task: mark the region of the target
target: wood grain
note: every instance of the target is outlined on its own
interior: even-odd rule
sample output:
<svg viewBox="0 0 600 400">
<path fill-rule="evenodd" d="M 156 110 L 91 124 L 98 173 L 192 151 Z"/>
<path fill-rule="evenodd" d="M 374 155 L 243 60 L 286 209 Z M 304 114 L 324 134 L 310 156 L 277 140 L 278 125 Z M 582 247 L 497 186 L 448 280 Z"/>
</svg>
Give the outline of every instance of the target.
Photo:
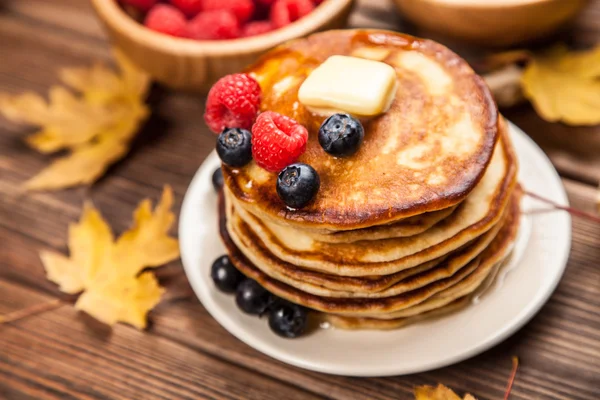
<svg viewBox="0 0 600 400">
<path fill-rule="evenodd" d="M 24 194 L 19 186 L 47 164 L 49 158 L 27 148 L 21 140 L 32 131 L 0 119 L 0 315 L 61 299 L 62 307 L 0 326 L 0 399 L 108 398 L 283 398 L 408 399 L 414 385 L 444 383 L 461 393 L 470 392 L 482 399 L 500 399 L 509 374 L 512 354 L 522 359 L 511 399 L 600 399 L 600 226 L 582 219 L 573 219 L 573 247 L 567 271 L 555 294 L 541 312 L 517 334 L 488 352 L 460 364 L 435 371 L 403 377 L 361 379 L 332 376 L 305 371 L 270 359 L 232 337 L 208 314 L 191 291 L 178 261 L 158 270 L 159 279 L 168 290 L 165 300 L 151 313 L 152 327 L 144 334 L 128 326 L 116 326 L 112 331 L 71 308 L 74 297 L 62 294 L 46 278 L 37 253 L 44 248 L 66 252 L 67 225 L 78 219 L 84 199 L 92 199 L 118 234 L 128 228 L 134 208 L 144 196 L 157 200 L 165 183 L 173 185 L 177 210 L 195 170 L 214 146 L 215 137 L 202 123 L 203 98 L 155 88 L 152 93 L 153 116 L 140 132 L 130 156 L 110 169 L 108 175 L 92 188 L 79 188 L 53 193 Z M 56 70 L 63 65 L 88 65 L 97 60 L 110 61 L 109 47 L 87 1 L 73 0 L 7 0 L 0 7 L 0 90 L 14 93 L 30 89 L 44 94 L 50 85 L 57 83 Z M 600 172 L 600 128 L 574 128 L 541 121 L 527 104 L 504 112 L 546 150 L 561 173 L 573 206 L 593 212 L 595 188 Z M 415 30 L 392 11 L 393 7 L 386 0 L 361 0 L 350 25 Z M 584 48 L 600 41 L 600 0 L 595 0 L 579 19 L 568 41 Z"/>
<path fill-rule="evenodd" d="M 19 311 L 38 308 L 46 304 L 53 303 L 56 299 L 44 294 L 37 290 L 32 289 L 16 282 L 0 278 L 0 291 L 3 295 L 0 298 L 0 320 L 4 320 L 6 317 L 10 316 Z"/>
<path fill-rule="evenodd" d="M 139 332 L 128 327 L 118 326 L 111 330 L 79 315 L 72 307 L 67 305 L 59 309 L 2 327 L 0 346 L 3 350 L 0 356 L 0 384 L 12 392 L 13 398 L 19 398 L 21 394 L 30 395 L 32 387 L 44 391 L 34 395 L 61 398 L 185 399 L 210 398 L 289 399 L 313 399 L 317 397 L 300 389 L 198 352 L 169 340 Z"/>
<path fill-rule="evenodd" d="M 600 375 L 600 331 L 589 328 L 600 315 L 600 285 L 586 282 L 600 283 L 600 272 L 594 260 L 600 259 L 600 226 L 586 221 L 575 220 L 573 233 L 574 239 L 573 253 L 565 276 L 555 295 L 534 321 L 521 331 L 519 335 L 487 353 L 459 365 L 412 377 L 419 382 L 426 383 L 444 382 L 486 398 L 495 398 L 501 393 L 510 369 L 510 357 L 515 354 L 520 356 L 524 371 L 530 371 L 531 375 L 519 376 L 515 389 L 515 397 L 521 393 L 524 399 L 533 393 L 551 392 L 564 393 L 563 398 L 592 398 L 600 393 L 600 388 L 594 388 L 596 377 Z M 154 316 L 156 333 L 190 345 L 212 354 L 219 354 L 232 362 L 250 366 L 258 366 L 263 373 L 282 377 L 291 383 L 299 382 L 320 394 L 342 399 L 360 394 L 365 398 L 386 398 L 394 393 L 404 393 L 408 395 L 412 389 L 411 379 L 399 378 L 385 378 L 374 380 L 331 377 L 313 373 L 307 373 L 279 363 L 273 367 L 273 362 L 226 334 L 222 327 L 212 319 L 200 305 L 195 305 L 193 299 L 187 301 L 160 305 Z M 589 199 L 594 191 L 588 186 L 565 180 L 573 206 L 584 210 L 591 205 Z M 570 312 L 575 308 L 577 316 L 571 316 Z M 571 335 L 577 335 L 578 341 L 572 340 Z M 332 393 L 332 385 L 339 389 Z M 525 368 L 533 364 L 536 368 Z"/>
<path fill-rule="evenodd" d="M 530 105 L 524 105 L 520 107 L 505 111 L 505 116 L 529 134 L 545 151 L 561 174 L 596 186 L 600 179 L 600 130 L 596 127 L 572 127 L 561 124 L 545 122 L 535 113 Z"/>
<path fill-rule="evenodd" d="M 61 0 L 57 2 L 49 2 L 46 0 L 38 0 L 18 1 L 13 0 L 5 2 L 5 8 L 10 11 L 10 18 L 14 20 L 19 20 L 30 21 L 37 25 L 42 25 L 43 29 L 58 30 L 65 31 L 78 36 L 84 36 L 88 39 L 94 39 L 100 43 L 104 44 L 106 40 L 101 24 L 92 11 L 91 4 L 87 1 L 75 0 Z"/>
</svg>

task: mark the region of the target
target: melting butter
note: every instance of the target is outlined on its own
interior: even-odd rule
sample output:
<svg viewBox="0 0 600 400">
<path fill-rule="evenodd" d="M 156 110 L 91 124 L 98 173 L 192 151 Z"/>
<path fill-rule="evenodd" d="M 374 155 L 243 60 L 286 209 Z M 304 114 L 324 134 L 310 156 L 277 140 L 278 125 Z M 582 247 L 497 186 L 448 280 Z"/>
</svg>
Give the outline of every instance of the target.
<svg viewBox="0 0 600 400">
<path fill-rule="evenodd" d="M 311 111 L 326 115 L 338 112 L 350 113 L 359 117 L 372 117 L 386 112 L 390 107 L 395 97 L 397 82 L 396 73 L 393 67 L 382 62 L 353 57 L 336 55 L 330 57 L 310 74 L 300 87 L 298 94 L 298 100 Z"/>
</svg>

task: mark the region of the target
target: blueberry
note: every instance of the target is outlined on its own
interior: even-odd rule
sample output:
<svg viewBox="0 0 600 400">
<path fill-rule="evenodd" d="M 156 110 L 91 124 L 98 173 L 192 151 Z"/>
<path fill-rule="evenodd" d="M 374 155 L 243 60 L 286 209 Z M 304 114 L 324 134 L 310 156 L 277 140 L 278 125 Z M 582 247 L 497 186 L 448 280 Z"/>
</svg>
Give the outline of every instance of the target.
<svg viewBox="0 0 600 400">
<path fill-rule="evenodd" d="M 212 176 L 212 183 L 215 191 L 218 192 L 221 190 L 224 184 L 224 179 L 222 171 L 220 167 L 214 171 L 214 172 Z"/>
<path fill-rule="evenodd" d="M 233 293 L 241 282 L 246 278 L 231 262 L 228 256 L 224 255 L 214 261 L 211 268 L 211 276 L 216 286 L 222 291 L 228 293 Z"/>
<path fill-rule="evenodd" d="M 287 206 L 296 209 L 306 206 L 314 197 L 318 191 L 320 186 L 320 179 L 318 173 L 309 165 L 301 163 L 295 163 L 285 167 L 278 175 L 276 191 L 279 196 Z"/>
<path fill-rule="evenodd" d="M 287 301 L 273 294 L 270 295 L 269 306 L 269 311 L 278 306 L 281 302 L 283 302 Z"/>
<path fill-rule="evenodd" d="M 269 317 L 269 325 L 272 331 L 273 331 L 280 336 L 288 338 L 294 338 L 300 336 L 305 330 L 307 323 L 307 313 L 306 309 L 298 305 L 284 301 L 279 301 L 272 308 Z"/>
<path fill-rule="evenodd" d="M 257 282 L 251 279 L 246 279 L 237 287 L 236 296 L 236 302 L 239 308 L 246 313 L 250 314 L 259 315 L 263 314 L 266 311 L 270 304 L 270 293 Z"/>
<path fill-rule="evenodd" d="M 227 128 L 217 137 L 216 149 L 219 156 L 223 163 L 233 167 L 241 167 L 250 162 L 252 158 L 251 139 L 251 132 L 247 130 L 238 128 Z"/>
<path fill-rule="evenodd" d="M 326 152 L 334 156 L 341 157 L 349 156 L 355 153 L 360 146 L 364 138 L 364 129 L 360 121 L 348 114 L 333 114 L 324 121 L 319 130 L 318 138 L 321 146 Z"/>
</svg>

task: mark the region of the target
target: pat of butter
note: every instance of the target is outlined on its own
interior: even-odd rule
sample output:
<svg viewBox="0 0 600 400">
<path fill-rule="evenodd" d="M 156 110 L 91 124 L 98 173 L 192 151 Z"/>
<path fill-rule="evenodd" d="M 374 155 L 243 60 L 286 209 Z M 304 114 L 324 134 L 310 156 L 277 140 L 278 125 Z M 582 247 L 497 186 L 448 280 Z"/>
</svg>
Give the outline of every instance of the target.
<svg viewBox="0 0 600 400">
<path fill-rule="evenodd" d="M 311 111 L 326 114 L 338 112 L 343 112 L 365 117 L 369 117 L 381 114 L 387 111 L 391 105 L 395 97 L 397 81 L 394 68 L 382 62 L 353 57 L 336 55 L 330 57 L 310 74 L 300 87 L 298 94 L 298 100 Z"/>
</svg>

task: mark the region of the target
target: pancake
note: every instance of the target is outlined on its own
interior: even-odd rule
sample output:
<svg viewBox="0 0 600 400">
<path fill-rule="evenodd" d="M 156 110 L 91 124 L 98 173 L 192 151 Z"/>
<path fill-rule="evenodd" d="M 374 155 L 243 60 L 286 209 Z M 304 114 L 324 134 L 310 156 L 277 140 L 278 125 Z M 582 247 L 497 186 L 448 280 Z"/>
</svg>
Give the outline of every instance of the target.
<svg viewBox="0 0 600 400">
<path fill-rule="evenodd" d="M 228 229 L 229 235 L 240 251 L 258 268 L 272 278 L 309 293 L 320 296 L 333 297 L 355 297 L 374 298 L 387 297 L 411 291 L 441 279 L 451 276 L 474 259 L 487 247 L 497 234 L 502 224 L 495 226 L 479 238 L 450 255 L 439 260 L 435 260 L 394 274 L 368 277 L 350 277 L 330 275 L 315 271 L 306 270 L 280 260 L 267 251 L 264 245 L 247 224 L 237 215 L 234 207 L 228 203 L 227 207 Z"/>
<path fill-rule="evenodd" d="M 260 240 L 274 256 L 286 262 L 297 266 L 334 275 L 353 276 L 384 275 L 392 274 L 427 262 L 443 256 L 455 250 L 485 233 L 500 220 L 516 181 L 516 161 L 514 153 L 508 141 L 502 138 L 498 143 L 491 162 L 482 180 L 471 193 L 450 216 L 421 234 L 408 237 L 340 244 L 318 242 L 294 229 L 277 225 L 276 230 L 270 231 L 263 222 L 248 212 L 243 216 L 245 221 Z M 246 253 L 254 253 L 258 251 L 249 244 Z"/>
<path fill-rule="evenodd" d="M 259 81 L 263 92 L 261 110 L 275 111 L 293 118 L 309 130 L 306 152 L 297 160 L 310 165 L 318 171 L 321 183 L 320 189 L 313 202 L 300 210 L 289 210 L 276 194 L 276 174 L 265 171 L 252 162 L 243 168 L 223 167 L 223 175 L 227 186 L 248 211 L 260 219 L 301 229 L 328 230 L 334 231 L 353 230 L 391 223 L 416 215 L 446 209 L 462 202 L 478 184 L 490 162 L 498 136 L 497 108 L 486 85 L 459 56 L 435 42 L 386 31 L 345 30 L 320 33 L 288 43 L 270 52 L 247 71 Z M 309 73 L 331 55 L 351 55 L 374 58 L 393 66 L 397 73 L 397 92 L 391 107 L 386 113 L 364 122 L 365 139 L 357 153 L 347 158 L 336 158 L 325 153 L 318 142 L 318 130 L 325 117 L 308 111 L 297 99 L 298 89 Z"/>
<path fill-rule="evenodd" d="M 461 310 L 470 304 L 471 300 L 469 296 L 465 296 L 437 309 L 420 314 L 412 317 L 389 319 L 380 319 L 370 318 L 350 317 L 332 314 L 319 314 L 317 318 L 322 322 L 327 322 L 336 328 L 348 330 L 362 330 L 366 329 L 377 330 L 388 330 L 401 328 L 416 323 L 442 317 Z"/>
<path fill-rule="evenodd" d="M 439 292 L 423 302 L 417 305 L 401 310 L 388 313 L 382 315 L 378 313 L 373 315 L 372 318 L 385 319 L 407 318 L 441 308 L 457 299 L 469 295 L 477 290 L 483 283 L 487 279 L 496 275 L 496 272 L 504 260 L 508 257 L 517 234 L 519 223 L 519 213 L 517 205 L 517 209 L 510 213 L 510 216 L 504 224 L 499 235 L 499 240 L 494 241 L 483 253 L 480 258 L 480 265 L 476 268 L 465 278 L 456 284 Z M 363 317 L 368 316 L 364 313 L 360 313 Z"/>
<path fill-rule="evenodd" d="M 504 265 L 506 260 L 503 260 L 496 264 L 489 275 L 485 279 L 473 292 L 441 306 L 442 302 L 437 303 L 438 308 L 425 307 L 430 301 L 429 299 L 420 305 L 414 307 L 414 309 L 420 309 L 420 313 L 414 313 L 410 316 L 401 317 L 389 319 L 385 319 L 362 317 L 353 317 L 333 314 L 319 313 L 318 318 L 321 322 L 329 322 L 336 328 L 352 330 L 363 329 L 370 329 L 385 330 L 401 328 L 411 324 L 444 316 L 461 310 L 467 306 L 475 302 L 475 299 L 485 293 L 492 285 L 498 273 Z M 450 288 L 448 290 L 439 294 L 440 298 L 452 293 Z M 424 311 L 425 308 L 429 308 L 429 311 Z M 432 298 L 435 301 L 437 295 Z"/>
<path fill-rule="evenodd" d="M 418 266 L 389 275 L 373 275 L 357 277 L 333 275 L 301 268 L 283 261 L 273 256 L 245 222 L 234 214 L 234 206 L 228 201 L 227 191 L 225 190 L 227 225 L 228 234 L 233 242 L 243 253 L 248 255 L 256 265 L 261 265 L 261 269 L 275 279 L 280 280 L 293 286 L 293 281 L 301 281 L 304 285 L 318 287 L 314 290 L 321 288 L 339 291 L 349 291 L 353 290 L 365 293 L 382 291 L 400 281 L 433 268 L 446 258 L 441 257 Z"/>
<path fill-rule="evenodd" d="M 491 272 L 494 266 L 505 257 L 515 238 L 519 220 L 519 193 L 515 193 L 509 207 L 501 229 L 491 243 L 477 259 L 472 261 L 450 277 L 438 280 L 421 288 L 397 295 L 384 298 L 337 298 L 316 296 L 293 287 L 270 277 L 252 264 L 236 246 L 229 235 L 223 206 L 220 210 L 220 231 L 224 242 L 228 250 L 232 263 L 247 276 L 257 281 L 270 292 L 290 301 L 318 311 L 351 316 L 386 318 L 399 318 L 403 309 L 407 313 L 413 313 L 409 309 L 423 303 L 432 297 L 432 301 L 421 307 L 425 310 L 436 305 L 441 307 L 473 291 Z M 433 297 L 449 288 L 453 291 L 438 297 Z"/>
<path fill-rule="evenodd" d="M 447 217 L 456 209 L 456 205 L 442 210 L 429 212 L 422 214 L 406 218 L 394 223 L 348 231 L 332 231 L 324 230 L 318 231 L 311 229 L 298 229 L 303 233 L 309 236 L 314 240 L 329 243 L 351 243 L 364 240 L 376 240 L 412 236 L 423 232 Z M 268 229 L 275 230 L 274 223 L 263 220 Z"/>
</svg>

